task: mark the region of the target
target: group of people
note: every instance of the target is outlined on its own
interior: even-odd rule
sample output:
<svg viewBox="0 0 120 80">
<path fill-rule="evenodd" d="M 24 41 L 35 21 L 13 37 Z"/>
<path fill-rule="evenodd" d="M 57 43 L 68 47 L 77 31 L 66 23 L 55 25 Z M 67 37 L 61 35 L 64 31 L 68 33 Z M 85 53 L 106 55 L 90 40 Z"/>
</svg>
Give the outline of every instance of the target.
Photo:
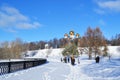
<svg viewBox="0 0 120 80">
<path fill-rule="evenodd" d="M 61 62 L 68 63 L 72 62 L 71 63 L 71 65 L 75 65 L 75 57 L 73 56 L 69 57 L 71 56 L 66 56 L 63 58 L 61 58 Z M 100 59 L 100 57 L 98 55 L 95 59 L 96 63 L 99 63 Z M 79 65 L 80 63 L 79 56 L 77 57 L 78 63 Z"/>
<path fill-rule="evenodd" d="M 61 58 L 61 62 L 70 63 L 70 61 L 72 65 L 75 65 L 75 57 L 73 56 L 69 57 L 71 56 L 66 56 L 63 58 Z M 80 63 L 80 60 L 78 60 L 78 63 Z"/>
</svg>

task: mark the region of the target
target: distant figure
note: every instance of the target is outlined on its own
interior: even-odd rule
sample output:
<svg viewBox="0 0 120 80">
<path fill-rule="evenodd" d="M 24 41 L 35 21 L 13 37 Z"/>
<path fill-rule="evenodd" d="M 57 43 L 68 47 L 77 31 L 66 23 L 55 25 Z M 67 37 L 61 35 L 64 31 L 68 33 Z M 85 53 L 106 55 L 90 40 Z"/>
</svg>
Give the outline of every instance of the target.
<svg viewBox="0 0 120 80">
<path fill-rule="evenodd" d="M 98 56 L 95 58 L 97 64 L 98 62 L 99 64 L 100 57 Z"/>
<path fill-rule="evenodd" d="M 69 56 L 68 58 L 68 64 L 69 62 Z"/>
<path fill-rule="evenodd" d="M 78 64 L 80 64 L 79 55 L 78 57 Z"/>
<path fill-rule="evenodd" d="M 63 61 L 62 57 L 61 59 L 61 63 Z"/>
<path fill-rule="evenodd" d="M 111 57 L 111 56 L 110 54 L 109 57 L 109 61 Z"/>
<path fill-rule="evenodd" d="M 82 50 L 81 52 L 81 56 L 83 54 Z"/>
<path fill-rule="evenodd" d="M 64 58 L 64 62 L 67 63 L 67 60 L 65 56 Z"/>
</svg>

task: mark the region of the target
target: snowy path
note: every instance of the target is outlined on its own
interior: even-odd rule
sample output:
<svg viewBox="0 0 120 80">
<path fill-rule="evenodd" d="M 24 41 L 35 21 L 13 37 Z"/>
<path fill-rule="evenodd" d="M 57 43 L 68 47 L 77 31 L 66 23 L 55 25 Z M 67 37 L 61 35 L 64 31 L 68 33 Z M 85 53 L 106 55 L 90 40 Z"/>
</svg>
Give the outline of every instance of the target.
<svg viewBox="0 0 120 80">
<path fill-rule="evenodd" d="M 47 63 L 46 64 L 35 67 L 28 69 L 20 71 L 19 71 L 12 73 L 0 76 L 0 80 L 65 80 L 66 76 L 70 73 L 70 69 L 69 66 L 64 63 L 58 62 L 53 62 L 51 61 Z"/>
<path fill-rule="evenodd" d="M 91 80 L 93 79 L 89 77 L 82 73 L 81 68 L 82 67 L 83 67 L 88 64 L 88 61 L 86 64 L 84 60 L 84 63 L 82 63 L 82 60 L 80 64 L 75 63 L 77 64 L 74 66 L 73 66 L 70 64 L 68 64 L 70 68 L 70 74 L 68 75 L 66 80 Z"/>
<path fill-rule="evenodd" d="M 0 76 L 0 80 L 120 80 L 120 71 L 119 73 L 120 69 L 120 66 L 119 61 L 116 63 L 115 64 L 116 60 L 113 64 L 113 60 L 112 62 L 104 62 L 97 64 L 96 64 L 94 60 L 81 59 L 80 62 L 80 64 L 74 63 L 77 64 L 73 66 L 69 63 L 64 63 L 59 61 L 61 60 L 57 59 L 55 59 L 51 58 L 53 59 L 48 59 L 49 62 L 43 65 L 42 65 L 35 67 L 20 71 L 19 71 L 12 73 Z M 111 76 L 108 75 L 112 74 L 111 75 Z M 107 76 L 102 76 L 105 75 Z"/>
<path fill-rule="evenodd" d="M 69 65 L 70 69 L 70 74 L 68 75 L 66 80 L 76 80 L 80 79 L 79 71 L 78 73 L 79 68 L 75 66 Z"/>
</svg>

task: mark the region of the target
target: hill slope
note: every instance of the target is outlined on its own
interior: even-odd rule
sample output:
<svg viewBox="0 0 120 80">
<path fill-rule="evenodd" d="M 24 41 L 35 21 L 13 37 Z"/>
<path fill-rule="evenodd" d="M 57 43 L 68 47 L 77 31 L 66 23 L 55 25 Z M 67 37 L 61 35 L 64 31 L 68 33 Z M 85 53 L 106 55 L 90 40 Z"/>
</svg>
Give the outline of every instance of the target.
<svg viewBox="0 0 120 80">
<path fill-rule="evenodd" d="M 59 48 L 57 49 L 46 49 L 31 51 L 29 51 L 25 54 L 29 55 L 27 57 L 37 58 L 41 58 L 52 57 L 60 57 L 63 55 L 61 54 L 64 49 L 65 48 Z M 108 54 L 109 54 L 114 57 L 120 57 L 120 46 L 108 46 Z"/>
</svg>

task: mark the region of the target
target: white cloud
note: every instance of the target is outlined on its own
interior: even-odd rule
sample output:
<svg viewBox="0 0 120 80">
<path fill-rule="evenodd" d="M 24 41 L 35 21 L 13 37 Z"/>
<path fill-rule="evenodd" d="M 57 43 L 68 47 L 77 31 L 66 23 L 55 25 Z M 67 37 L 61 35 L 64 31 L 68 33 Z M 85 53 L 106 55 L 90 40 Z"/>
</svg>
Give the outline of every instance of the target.
<svg viewBox="0 0 120 80">
<path fill-rule="evenodd" d="M 15 8 L 6 6 L 2 6 L 1 8 L 0 6 L 0 27 L 5 28 L 10 28 L 11 30 L 16 29 L 27 29 L 40 27 L 41 25 L 39 22 L 30 20 L 30 18 L 26 16 L 21 13 L 20 12 L 20 11 Z"/>
<path fill-rule="evenodd" d="M 17 31 L 12 29 L 7 29 L 7 32 L 16 33 L 17 33 Z"/>
<path fill-rule="evenodd" d="M 34 22 L 30 24 L 31 23 L 23 22 L 22 23 L 18 23 L 16 26 L 18 27 L 16 28 L 23 29 L 27 29 L 32 28 L 36 28 L 41 25 L 37 22 Z"/>
<path fill-rule="evenodd" d="M 118 12 L 120 12 L 120 0 L 95 0 L 96 4 L 98 5 L 99 9 L 95 11 L 99 13 L 100 9 L 102 11 L 108 11 L 112 12 L 110 11 L 115 12 L 113 11 Z"/>
<path fill-rule="evenodd" d="M 102 8 L 108 8 L 108 9 L 120 11 L 120 0 L 115 0 L 117 1 L 110 1 L 102 2 L 98 2 L 98 5 Z"/>
</svg>

